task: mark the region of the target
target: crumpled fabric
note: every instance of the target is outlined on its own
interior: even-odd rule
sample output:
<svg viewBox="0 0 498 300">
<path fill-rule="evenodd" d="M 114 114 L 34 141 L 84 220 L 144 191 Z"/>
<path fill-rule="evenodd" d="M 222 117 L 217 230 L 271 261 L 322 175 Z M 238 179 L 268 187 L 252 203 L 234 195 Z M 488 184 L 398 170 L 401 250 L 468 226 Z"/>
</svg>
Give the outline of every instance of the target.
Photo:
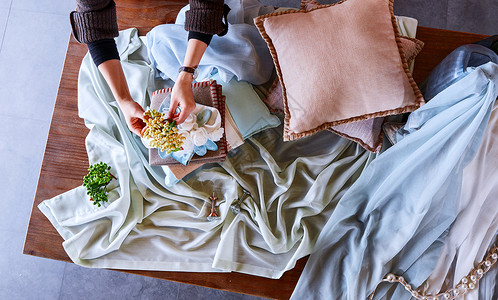
<svg viewBox="0 0 498 300">
<path fill-rule="evenodd" d="M 471 71 L 458 81 L 437 95 L 428 103 L 411 114 L 406 125 L 397 134 L 398 142 L 374 160 L 341 199 L 321 233 L 293 294 L 291 299 L 367 299 L 387 273 L 392 273 L 403 276 L 414 287 L 420 287 L 431 273 L 441 252 L 450 228 L 457 216 L 462 190 L 463 170 L 472 161 L 479 149 L 498 93 L 498 65 L 490 62 Z M 376 293 L 376 299 L 408 299 L 412 296 L 400 285 L 381 284 Z"/>
<path fill-rule="evenodd" d="M 262 6 L 258 0 L 247 0 L 241 1 L 231 0 L 224 2 L 232 8 L 228 15 L 229 29 L 227 34 L 221 37 L 214 35 L 199 64 L 197 81 L 209 79 L 211 75 L 217 72 L 223 82 L 229 82 L 233 77 L 240 81 L 246 81 L 256 85 L 265 83 L 269 80 L 273 70 L 273 60 L 266 44 L 251 19 L 261 14 L 272 12 L 273 8 Z M 175 24 L 166 24 L 155 27 L 147 35 L 147 41 L 149 54 L 152 64 L 158 71 L 158 75 L 164 79 L 171 79 L 175 81 L 178 75 L 178 70 L 182 66 L 187 48 L 188 32 L 184 30 L 185 13 L 189 8 L 188 4 L 178 14 Z"/>
<path fill-rule="evenodd" d="M 112 167 L 111 172 L 118 178 L 109 184 L 109 203 L 100 207 L 94 206 L 81 186 L 41 203 L 39 207 L 64 239 L 63 247 L 73 262 L 86 267 L 172 271 L 214 272 L 227 272 L 234 271 L 278 279 L 285 271 L 294 267 L 297 260 L 309 254 L 319 233 L 338 201 L 374 157 L 353 143 L 326 132 L 293 142 L 282 142 L 282 127 L 269 129 L 255 135 L 229 153 L 225 162 L 218 164 L 207 164 L 187 176 L 172 187 L 166 186 L 169 168 L 148 165 L 148 152 L 138 137 L 130 132 L 114 98 L 103 78 L 88 55 L 83 59 L 78 82 L 78 110 L 90 131 L 86 139 L 86 148 L 90 165 L 103 160 Z M 146 57 L 147 51 L 135 28 L 121 32 L 116 40 L 124 72 L 133 98 L 145 108 L 149 105 L 151 95 L 162 83 L 155 80 L 154 71 Z M 211 210 L 210 197 L 214 192 L 217 198 L 216 212 L 220 217 L 219 221 L 208 222 L 206 218 Z M 251 194 L 242 200 L 240 213 L 233 215 L 229 206 L 241 196 L 243 188 Z"/>
</svg>

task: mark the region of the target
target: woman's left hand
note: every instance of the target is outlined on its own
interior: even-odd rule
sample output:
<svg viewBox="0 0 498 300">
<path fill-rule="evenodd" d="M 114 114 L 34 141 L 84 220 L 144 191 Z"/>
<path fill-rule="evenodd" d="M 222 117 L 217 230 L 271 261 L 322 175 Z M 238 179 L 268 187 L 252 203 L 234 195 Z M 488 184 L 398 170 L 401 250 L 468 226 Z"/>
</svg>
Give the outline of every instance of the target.
<svg viewBox="0 0 498 300">
<path fill-rule="evenodd" d="M 196 105 L 194 99 L 192 89 L 192 83 L 193 79 L 192 74 L 185 72 L 181 72 L 178 77 L 177 81 L 176 81 L 171 94 L 171 100 L 169 109 L 168 118 L 174 120 L 176 124 L 180 124 L 184 122 L 191 112 L 195 109 Z M 180 107 L 181 113 L 175 114 L 177 107 Z"/>
</svg>

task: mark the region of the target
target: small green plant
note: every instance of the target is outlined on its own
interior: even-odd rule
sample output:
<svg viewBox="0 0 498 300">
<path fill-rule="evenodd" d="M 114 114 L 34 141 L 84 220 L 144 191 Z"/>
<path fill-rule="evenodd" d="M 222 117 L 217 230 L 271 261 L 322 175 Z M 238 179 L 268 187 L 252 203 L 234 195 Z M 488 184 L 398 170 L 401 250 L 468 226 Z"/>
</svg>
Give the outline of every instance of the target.
<svg viewBox="0 0 498 300">
<path fill-rule="evenodd" d="M 100 162 L 92 165 L 88 168 L 88 174 L 84 176 L 83 181 L 83 186 L 87 189 L 87 193 L 90 197 L 90 201 L 93 201 L 93 205 L 97 205 L 100 207 L 102 203 L 108 201 L 106 188 L 108 184 L 113 178 L 116 179 L 110 172 L 111 167 L 104 162 Z"/>
</svg>

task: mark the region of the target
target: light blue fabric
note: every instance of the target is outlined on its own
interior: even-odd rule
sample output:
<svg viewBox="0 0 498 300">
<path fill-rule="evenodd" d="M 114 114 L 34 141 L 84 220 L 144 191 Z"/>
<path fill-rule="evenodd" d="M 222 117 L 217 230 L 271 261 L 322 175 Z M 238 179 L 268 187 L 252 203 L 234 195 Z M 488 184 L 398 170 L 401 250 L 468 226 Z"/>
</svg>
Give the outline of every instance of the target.
<svg viewBox="0 0 498 300">
<path fill-rule="evenodd" d="M 498 94 L 498 65 L 490 62 L 467 73 L 459 80 L 433 98 L 430 102 L 411 114 L 407 123 L 397 136 L 398 142 L 382 154 L 370 164 L 338 203 L 336 208 L 321 232 L 314 249 L 292 296 L 293 299 L 366 299 L 388 272 L 402 275 L 415 287 L 420 286 L 432 272 L 447 231 L 455 218 L 459 199 L 462 170 L 474 156 L 479 146 L 493 106 Z M 399 285 L 384 285 L 379 287 L 375 298 L 407 299 L 411 296 Z"/>
<path fill-rule="evenodd" d="M 195 146 L 193 151 L 191 152 L 193 153 L 187 153 L 179 154 L 176 152 L 167 153 L 164 151 L 158 150 L 158 153 L 161 158 L 165 159 L 170 156 L 176 160 L 184 165 L 186 165 L 191 161 L 189 160 L 193 157 L 194 153 L 198 155 L 199 156 L 205 156 L 208 150 L 213 151 L 219 150 L 218 149 L 218 147 L 214 141 L 208 139 L 206 143 L 207 144 L 205 144 L 201 146 Z"/>
<path fill-rule="evenodd" d="M 208 149 L 210 151 L 214 151 L 218 150 L 218 146 L 213 141 L 208 139 L 206 143 L 207 144 L 205 144 L 201 146 L 195 146 L 194 151 L 198 156 L 203 156 L 207 153 Z"/>
<path fill-rule="evenodd" d="M 194 152 L 190 153 L 177 154 L 176 152 L 167 153 L 166 151 L 162 151 L 158 149 L 158 153 L 161 158 L 164 159 L 171 157 L 177 161 L 184 165 L 187 165 L 194 154 Z"/>
<path fill-rule="evenodd" d="M 220 74 L 216 74 L 211 77 L 221 85 L 222 85 L 222 92 L 226 97 L 226 105 L 236 125 L 244 140 L 259 132 L 269 128 L 273 128 L 280 125 L 280 119 L 276 116 L 271 114 L 266 106 L 262 101 L 250 83 L 242 81 L 238 81 L 234 78 L 228 83 L 221 81 Z"/>
<path fill-rule="evenodd" d="M 229 15 L 229 29 L 227 35 L 220 37 L 215 35 L 203 56 L 198 68 L 199 72 L 198 81 L 208 79 L 216 70 L 224 82 L 228 82 L 233 78 L 250 82 L 254 84 L 263 84 L 269 80 L 273 69 L 273 61 L 267 46 L 254 24 L 251 25 L 243 22 L 257 16 L 261 12 L 269 11 L 256 0 L 245 0 L 243 1 L 232 1 L 237 3 L 231 6 L 232 10 Z M 147 44 L 149 48 L 149 57 L 154 67 L 159 71 L 159 75 L 164 79 L 172 79 L 176 81 L 178 70 L 183 62 L 187 47 L 188 32 L 184 28 L 184 13 L 189 7 L 185 7 L 179 13 L 175 24 L 167 24 L 154 27 L 147 35 Z M 244 11 L 244 7 L 251 8 Z"/>
</svg>

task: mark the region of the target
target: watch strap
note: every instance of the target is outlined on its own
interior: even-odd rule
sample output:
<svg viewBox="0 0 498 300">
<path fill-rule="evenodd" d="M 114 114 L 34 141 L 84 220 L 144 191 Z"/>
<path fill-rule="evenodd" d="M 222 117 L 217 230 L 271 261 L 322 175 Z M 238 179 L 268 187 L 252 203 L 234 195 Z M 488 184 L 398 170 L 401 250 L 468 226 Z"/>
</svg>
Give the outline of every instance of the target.
<svg viewBox="0 0 498 300">
<path fill-rule="evenodd" d="M 195 73 L 196 68 L 189 67 L 183 66 L 181 68 L 180 66 L 179 73 L 182 72 L 187 72 L 193 74 Z"/>
</svg>

